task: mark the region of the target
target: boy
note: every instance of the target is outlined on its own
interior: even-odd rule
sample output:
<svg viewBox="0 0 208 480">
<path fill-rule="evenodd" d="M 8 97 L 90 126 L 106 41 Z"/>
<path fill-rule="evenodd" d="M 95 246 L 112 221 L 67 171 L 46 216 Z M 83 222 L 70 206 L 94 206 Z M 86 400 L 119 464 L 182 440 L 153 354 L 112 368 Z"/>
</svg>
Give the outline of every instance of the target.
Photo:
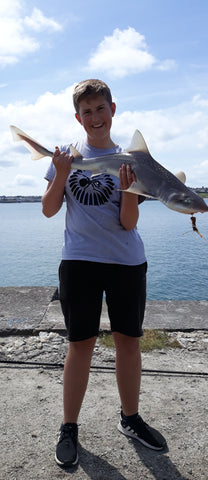
<svg viewBox="0 0 208 480">
<path fill-rule="evenodd" d="M 138 414 L 138 407 L 141 373 L 141 359 L 139 345 L 139 338 L 142 334 L 142 326 L 146 295 L 146 261 L 143 243 L 136 229 L 138 218 L 138 195 L 120 191 L 127 189 L 135 178 L 129 166 L 122 165 L 119 171 L 119 179 L 106 173 L 92 177 L 89 171 L 71 170 L 72 158 L 69 146 L 65 146 L 60 150 L 56 147 L 51 164 L 47 172 L 48 187 L 42 199 L 43 213 L 48 217 L 56 214 L 61 207 L 65 195 L 67 205 L 65 239 L 59 271 L 60 285 L 60 299 L 68 336 L 70 342 L 64 368 L 63 389 L 64 417 L 56 450 L 55 461 L 62 466 L 74 466 L 78 461 L 77 445 L 78 433 L 77 421 L 87 386 L 92 354 L 98 334 L 103 294 L 105 290 L 109 317 L 116 350 L 116 376 L 121 402 L 121 415 L 118 428 L 122 433 L 137 439 L 149 448 L 160 450 L 164 447 L 156 438 Z M 105 154 L 120 152 L 120 147 L 113 142 L 110 135 L 111 124 L 116 108 L 107 85 L 99 80 L 88 80 L 80 82 L 75 88 L 73 98 L 77 121 L 84 127 L 87 139 L 74 145 L 85 159 Z"/>
</svg>

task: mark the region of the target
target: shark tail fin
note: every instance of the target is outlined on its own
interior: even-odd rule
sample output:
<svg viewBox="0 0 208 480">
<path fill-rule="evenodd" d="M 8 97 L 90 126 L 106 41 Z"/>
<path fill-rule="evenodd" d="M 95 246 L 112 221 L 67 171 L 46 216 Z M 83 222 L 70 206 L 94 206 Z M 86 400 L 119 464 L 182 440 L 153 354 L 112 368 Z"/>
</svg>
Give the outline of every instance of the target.
<svg viewBox="0 0 208 480">
<path fill-rule="evenodd" d="M 132 138 L 130 146 L 126 150 L 127 152 L 138 151 L 142 151 L 145 153 L 150 154 L 150 153 L 147 146 L 145 141 L 140 131 L 138 130 L 136 130 Z"/>
<path fill-rule="evenodd" d="M 31 152 L 32 156 L 31 155 L 32 160 L 37 160 L 43 157 L 48 156 L 52 157 L 53 156 L 53 152 L 51 152 L 44 147 L 27 134 L 17 127 L 11 124 L 10 128 L 12 135 L 14 141 L 22 141 L 27 149 Z"/>
</svg>

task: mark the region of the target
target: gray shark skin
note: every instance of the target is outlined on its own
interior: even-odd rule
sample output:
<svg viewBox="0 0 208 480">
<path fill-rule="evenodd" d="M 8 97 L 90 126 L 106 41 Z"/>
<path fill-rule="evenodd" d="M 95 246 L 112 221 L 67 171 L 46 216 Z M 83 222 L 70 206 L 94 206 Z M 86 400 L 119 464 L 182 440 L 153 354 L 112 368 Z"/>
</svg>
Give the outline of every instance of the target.
<svg viewBox="0 0 208 480">
<path fill-rule="evenodd" d="M 131 165 L 131 169 L 136 175 L 137 181 L 132 183 L 130 187 L 124 191 L 158 200 L 171 209 L 184 214 L 193 214 L 199 212 L 203 213 L 208 211 L 208 207 L 202 198 L 185 185 L 185 176 L 182 171 L 176 175 L 173 174 L 156 161 L 154 160 L 149 151 L 142 135 L 137 129 L 132 139 L 131 144 L 127 151 L 88 159 L 84 159 L 81 155 L 74 147 L 70 145 L 70 151 L 74 158 L 72 162 L 72 168 L 77 169 L 87 170 L 98 173 L 107 172 L 119 178 L 119 169 L 122 164 Z M 35 160 L 45 156 L 53 157 L 53 153 L 38 143 L 17 127 L 11 126 L 12 135 L 15 141 L 22 140 L 27 148 L 32 152 L 32 159 Z"/>
</svg>

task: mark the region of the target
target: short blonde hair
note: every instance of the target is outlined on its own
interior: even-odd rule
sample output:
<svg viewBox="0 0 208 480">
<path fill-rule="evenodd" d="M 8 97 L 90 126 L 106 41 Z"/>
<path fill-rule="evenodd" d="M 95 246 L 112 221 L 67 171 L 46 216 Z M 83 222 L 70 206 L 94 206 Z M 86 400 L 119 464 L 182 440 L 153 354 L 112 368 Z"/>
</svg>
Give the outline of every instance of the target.
<svg viewBox="0 0 208 480">
<path fill-rule="evenodd" d="M 112 103 L 112 97 L 111 92 L 108 86 L 103 81 L 96 79 L 89 79 L 87 80 L 82 81 L 75 86 L 73 94 L 73 101 L 76 113 L 78 114 L 79 112 L 79 105 L 80 101 L 86 98 L 91 95 L 93 96 L 97 96 L 101 95 L 105 97 L 111 107 Z"/>
</svg>

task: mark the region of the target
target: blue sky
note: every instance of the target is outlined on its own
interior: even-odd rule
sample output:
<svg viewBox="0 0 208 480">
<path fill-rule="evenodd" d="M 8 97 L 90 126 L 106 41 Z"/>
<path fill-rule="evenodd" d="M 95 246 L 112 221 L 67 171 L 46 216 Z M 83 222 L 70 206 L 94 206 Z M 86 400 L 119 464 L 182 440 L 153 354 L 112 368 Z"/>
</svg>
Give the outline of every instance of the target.
<svg viewBox="0 0 208 480">
<path fill-rule="evenodd" d="M 117 107 L 117 112 L 113 122 L 112 138 L 126 149 L 136 128 L 141 131 L 153 157 L 172 172 L 185 171 L 188 186 L 208 186 L 208 56 L 207 52 L 208 38 L 208 0 L 137 0 L 100 2 L 96 0 L 52 0 L 1 0 L 0 7 L 0 143 L 1 147 L 0 168 L 0 195 L 41 195 L 47 185 L 43 178 L 50 159 L 44 159 L 32 163 L 29 153 L 19 144 L 13 143 L 9 129 L 10 124 L 16 125 L 52 150 L 56 144 L 70 143 L 83 136 L 84 132 L 75 119 L 71 98 L 74 85 L 85 78 L 101 78 L 109 84 Z"/>
</svg>

